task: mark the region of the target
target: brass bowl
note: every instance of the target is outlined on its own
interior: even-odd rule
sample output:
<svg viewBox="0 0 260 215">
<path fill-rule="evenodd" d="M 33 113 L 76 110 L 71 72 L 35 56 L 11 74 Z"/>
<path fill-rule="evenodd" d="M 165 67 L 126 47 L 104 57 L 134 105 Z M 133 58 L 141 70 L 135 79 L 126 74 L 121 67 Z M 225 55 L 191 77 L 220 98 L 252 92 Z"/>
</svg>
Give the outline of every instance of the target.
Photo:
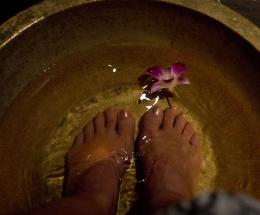
<svg viewBox="0 0 260 215">
<path fill-rule="evenodd" d="M 70 1 L 48 0 L 19 14 L 0 27 L 0 141 L 0 155 L 1 159 L 0 170 L 0 213 L 26 210 L 60 197 L 64 172 L 64 156 L 69 148 L 73 139 L 87 120 L 107 106 L 115 104 L 119 106 L 131 106 L 139 117 L 145 110 L 143 106 L 136 103 L 141 92 L 136 83 L 137 78 L 150 66 L 159 65 L 166 66 L 178 60 L 188 65 L 187 75 L 193 84 L 179 89 L 179 99 L 174 103 L 185 110 L 202 134 L 203 138 L 205 160 L 202 181 L 197 191 L 206 191 L 219 188 L 230 191 L 247 193 L 255 197 L 260 198 L 259 108 L 260 100 L 259 80 L 260 68 L 259 56 L 260 44 L 260 30 L 244 18 L 214 1 L 206 0 L 202 5 L 200 0 L 186 1 L 177 0 L 167 1 L 88 1 L 80 0 Z M 126 208 L 135 197 L 133 180 L 135 173 L 130 171 L 130 182 L 126 186 L 124 195 L 128 196 Z M 119 206 L 119 213 L 124 213 L 124 208 Z M 113 73 L 111 66 L 118 71 Z"/>
</svg>

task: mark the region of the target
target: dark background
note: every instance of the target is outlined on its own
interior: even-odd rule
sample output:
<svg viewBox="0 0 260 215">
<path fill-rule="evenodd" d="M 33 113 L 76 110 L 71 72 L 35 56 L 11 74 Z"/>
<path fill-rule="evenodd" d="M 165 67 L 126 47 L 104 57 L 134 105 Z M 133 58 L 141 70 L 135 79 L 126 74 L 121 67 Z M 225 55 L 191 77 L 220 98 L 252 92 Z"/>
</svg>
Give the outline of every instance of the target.
<svg viewBox="0 0 260 215">
<path fill-rule="evenodd" d="M 260 27 L 260 0 L 219 0 L 221 3 L 225 5 L 238 12 L 249 19 L 253 22 Z M 43 0 L 2 0 L 0 3 L 0 24 L 1 24 L 5 21 L 19 12 L 29 7 L 42 1 Z M 203 1 L 205 0 L 200 0 Z"/>
<path fill-rule="evenodd" d="M 2 1 L 0 0 L 0 24 L 1 24 L 11 17 L 23 10 L 33 5 L 42 1 L 43 0 L 2 0 Z"/>
</svg>

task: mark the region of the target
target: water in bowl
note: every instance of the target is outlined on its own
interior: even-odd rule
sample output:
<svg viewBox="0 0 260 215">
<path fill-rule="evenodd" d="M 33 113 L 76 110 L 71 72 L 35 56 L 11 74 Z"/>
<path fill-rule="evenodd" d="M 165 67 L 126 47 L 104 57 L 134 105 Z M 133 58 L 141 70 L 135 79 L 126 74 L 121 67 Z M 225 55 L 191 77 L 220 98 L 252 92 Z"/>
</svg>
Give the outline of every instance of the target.
<svg viewBox="0 0 260 215">
<path fill-rule="evenodd" d="M 188 86 L 181 86 L 178 90 L 178 96 L 173 99 L 173 104 L 180 108 L 194 125 L 196 130 L 201 134 L 202 148 L 204 160 L 199 182 L 194 189 L 195 193 L 214 190 L 218 184 L 225 184 L 225 176 L 222 183 L 218 176 L 218 155 L 215 151 L 216 143 L 223 141 L 229 143 L 230 139 L 212 139 L 212 135 L 221 138 L 221 127 L 219 136 L 211 129 L 222 119 L 221 115 L 230 116 L 235 113 L 229 104 L 240 104 L 247 105 L 248 101 L 241 95 L 238 102 L 237 96 L 232 94 L 230 88 L 216 78 L 222 75 L 221 67 L 219 71 L 214 67 L 205 69 L 194 61 L 189 61 L 191 56 L 185 55 L 182 51 L 169 48 L 121 46 L 114 46 L 110 47 L 101 47 L 68 56 L 60 61 L 48 66 L 37 79 L 31 82 L 15 100 L 1 121 L 0 126 L 1 136 L 6 144 L 5 152 L 10 154 L 9 160 L 14 160 L 13 164 L 7 164 L 2 174 L 8 177 L 16 177 L 16 181 L 9 181 L 11 185 L 19 188 L 15 191 L 19 197 L 16 203 L 19 208 L 30 208 L 61 197 L 64 177 L 64 158 L 72 143 L 74 138 L 86 123 L 99 112 L 110 106 L 122 108 L 126 107 L 134 112 L 138 121 L 144 112 L 157 102 L 149 101 L 139 104 L 138 100 L 142 94 L 142 90 L 137 83 L 138 77 L 146 72 L 147 68 L 157 65 L 167 66 L 176 62 L 182 62 L 188 65 L 187 76 L 192 84 Z M 118 207 L 118 214 L 124 214 L 131 208 L 133 203 L 138 197 L 135 189 L 136 179 L 135 165 L 133 161 L 123 180 Z M 237 176 L 237 184 L 233 186 L 235 190 L 244 189 L 250 190 L 250 183 L 245 173 Z M 158 101 L 157 104 L 164 109 L 167 105 L 166 101 Z M 246 118 L 251 120 L 243 110 L 238 119 Z M 239 132 L 244 127 L 235 127 L 233 133 Z M 17 171 L 9 171 L 12 165 L 16 167 Z M 223 101 L 223 107 L 218 104 Z M 228 149 L 223 149 L 226 154 Z M 19 146 L 15 145 L 19 142 Z"/>
</svg>

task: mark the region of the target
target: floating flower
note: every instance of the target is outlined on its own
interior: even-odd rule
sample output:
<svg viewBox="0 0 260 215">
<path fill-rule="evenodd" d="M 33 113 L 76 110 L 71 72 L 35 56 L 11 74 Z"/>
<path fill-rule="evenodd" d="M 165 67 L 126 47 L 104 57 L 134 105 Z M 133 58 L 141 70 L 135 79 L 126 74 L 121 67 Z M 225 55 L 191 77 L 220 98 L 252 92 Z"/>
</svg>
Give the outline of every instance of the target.
<svg viewBox="0 0 260 215">
<path fill-rule="evenodd" d="M 157 66 L 152 68 L 148 69 L 148 74 L 143 75 L 138 79 L 140 84 L 144 90 L 144 93 L 147 98 L 153 99 L 158 97 L 161 99 L 167 98 L 166 99 L 168 103 L 170 107 L 171 105 L 169 99 L 169 97 L 173 97 L 173 93 L 174 93 L 177 86 L 180 85 L 190 84 L 189 80 L 185 77 L 184 76 L 184 72 L 186 68 L 185 64 L 180 63 L 176 63 L 167 68 Z"/>
<path fill-rule="evenodd" d="M 185 77 L 184 76 L 183 74 L 185 70 L 185 65 L 180 63 L 175 63 L 177 64 L 174 64 L 168 68 L 158 67 L 154 67 L 148 70 L 150 76 L 156 79 L 156 81 L 151 87 L 151 93 L 153 93 L 159 90 L 163 89 L 167 89 L 171 92 L 174 93 L 176 86 L 186 84 L 190 84 L 189 80 Z"/>
</svg>

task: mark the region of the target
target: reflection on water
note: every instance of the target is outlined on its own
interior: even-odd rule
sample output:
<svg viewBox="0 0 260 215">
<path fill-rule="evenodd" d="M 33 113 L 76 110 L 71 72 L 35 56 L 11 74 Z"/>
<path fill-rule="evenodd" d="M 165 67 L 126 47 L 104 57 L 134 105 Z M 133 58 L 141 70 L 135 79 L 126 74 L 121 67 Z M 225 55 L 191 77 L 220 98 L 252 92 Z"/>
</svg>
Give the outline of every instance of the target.
<svg viewBox="0 0 260 215">
<path fill-rule="evenodd" d="M 143 104 L 148 110 L 150 109 L 157 104 L 159 100 L 159 96 L 158 96 L 154 99 L 152 99 L 148 98 L 145 92 L 143 93 L 142 93 L 138 100 L 140 104 Z"/>
<path fill-rule="evenodd" d="M 117 72 L 117 68 L 114 67 L 110 64 L 107 65 L 112 68 L 112 72 L 114 73 Z"/>
</svg>

